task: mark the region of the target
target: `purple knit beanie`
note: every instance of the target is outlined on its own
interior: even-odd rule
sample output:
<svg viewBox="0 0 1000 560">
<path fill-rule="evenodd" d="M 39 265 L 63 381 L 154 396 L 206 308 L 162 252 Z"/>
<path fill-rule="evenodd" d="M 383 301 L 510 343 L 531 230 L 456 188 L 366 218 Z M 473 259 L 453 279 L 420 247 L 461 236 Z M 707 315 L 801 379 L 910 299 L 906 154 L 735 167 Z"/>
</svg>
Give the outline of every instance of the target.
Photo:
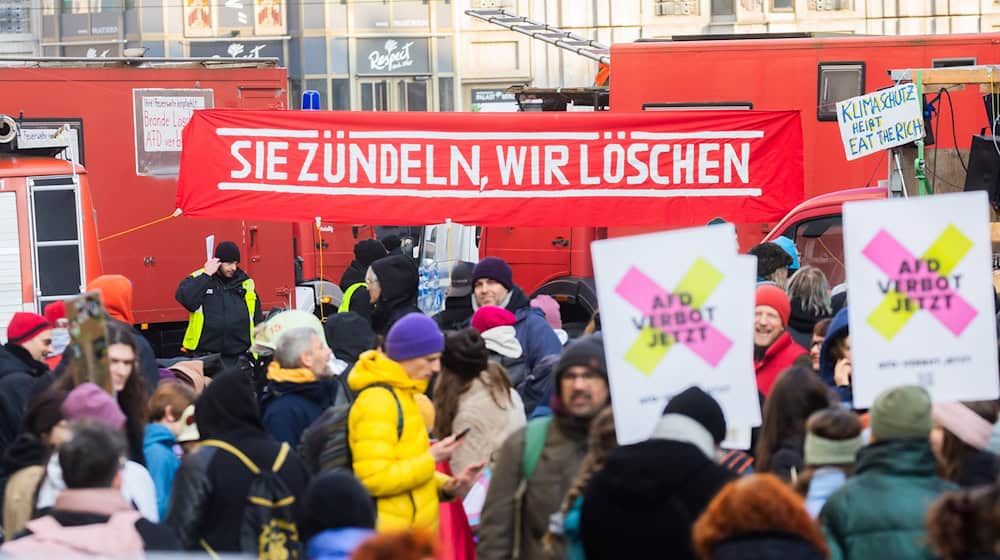
<svg viewBox="0 0 1000 560">
<path fill-rule="evenodd" d="M 513 286 L 512 270 L 508 264 L 504 260 L 497 257 L 486 257 L 477 263 L 473 272 L 473 285 L 480 279 L 484 278 L 491 279 L 503 285 L 507 290 L 511 290 Z"/>
<path fill-rule="evenodd" d="M 423 314 L 414 312 L 406 315 L 394 324 L 390 329 L 386 337 L 385 344 L 386 353 L 390 359 L 397 362 L 442 352 L 445 344 L 444 337 L 435 321 Z"/>
<path fill-rule="evenodd" d="M 83 419 L 93 419 L 119 430 L 124 428 L 126 421 L 126 417 L 113 397 L 93 383 L 83 383 L 71 391 L 61 405 L 61 411 L 64 419 L 68 421 Z"/>
</svg>

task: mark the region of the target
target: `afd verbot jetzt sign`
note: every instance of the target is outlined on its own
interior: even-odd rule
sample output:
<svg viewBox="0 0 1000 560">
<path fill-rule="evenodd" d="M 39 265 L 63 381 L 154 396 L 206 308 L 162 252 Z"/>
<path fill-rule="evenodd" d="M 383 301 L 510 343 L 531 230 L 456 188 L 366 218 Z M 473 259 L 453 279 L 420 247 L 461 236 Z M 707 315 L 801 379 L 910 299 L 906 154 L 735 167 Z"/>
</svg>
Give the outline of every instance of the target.
<svg viewBox="0 0 1000 560">
<path fill-rule="evenodd" d="M 847 160 L 852 160 L 884 150 L 909 143 L 924 137 L 925 131 L 918 91 L 914 84 L 905 84 L 841 101 L 836 104 L 836 112 Z"/>
<path fill-rule="evenodd" d="M 901 384 L 923 385 L 936 401 L 997 399 L 999 390 L 988 202 L 984 191 L 905 199 L 851 203 L 844 206 L 846 260 L 848 285 L 853 395 L 855 408 L 867 408 L 881 391 Z"/>
<path fill-rule="evenodd" d="M 718 399 L 730 426 L 755 426 L 760 424 L 760 412 L 753 366 L 752 349 L 753 304 L 756 262 L 752 257 L 738 256 L 735 231 L 729 224 L 593 242 L 592 250 L 618 442 L 625 445 L 648 438 L 671 396 L 692 385 L 698 385 Z"/>
</svg>

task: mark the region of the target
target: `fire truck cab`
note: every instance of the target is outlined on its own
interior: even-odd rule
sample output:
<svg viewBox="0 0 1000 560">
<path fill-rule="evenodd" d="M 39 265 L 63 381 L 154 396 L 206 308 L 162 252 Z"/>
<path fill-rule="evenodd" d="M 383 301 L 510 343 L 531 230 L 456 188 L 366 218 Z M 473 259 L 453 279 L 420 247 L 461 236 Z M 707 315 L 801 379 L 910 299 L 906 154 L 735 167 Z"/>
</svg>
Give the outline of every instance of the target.
<svg viewBox="0 0 1000 560">
<path fill-rule="evenodd" d="M 6 340 L 6 326 L 14 312 L 21 311 L 43 312 L 46 304 L 80 294 L 89 280 L 101 274 L 101 261 L 98 249 L 93 207 L 86 169 L 72 161 L 68 128 L 29 135 L 19 128 L 17 119 L 0 114 L 0 339 Z"/>
</svg>

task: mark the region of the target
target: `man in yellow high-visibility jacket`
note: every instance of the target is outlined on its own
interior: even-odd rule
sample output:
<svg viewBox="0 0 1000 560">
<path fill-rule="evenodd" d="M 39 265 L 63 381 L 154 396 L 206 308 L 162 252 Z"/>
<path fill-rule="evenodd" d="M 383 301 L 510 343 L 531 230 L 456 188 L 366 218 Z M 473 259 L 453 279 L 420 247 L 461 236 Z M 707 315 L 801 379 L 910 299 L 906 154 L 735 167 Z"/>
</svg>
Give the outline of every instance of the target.
<svg viewBox="0 0 1000 560">
<path fill-rule="evenodd" d="M 239 266 L 240 254 L 238 246 L 230 241 L 223 241 L 215 249 L 214 257 L 206 262 L 204 267 L 182 280 L 175 294 L 175 299 L 190 312 L 189 322 L 183 343 L 185 350 L 197 354 L 219 353 L 227 367 L 236 366 L 240 356 L 245 354 L 253 343 L 254 326 L 264 320 L 253 281 Z"/>
</svg>

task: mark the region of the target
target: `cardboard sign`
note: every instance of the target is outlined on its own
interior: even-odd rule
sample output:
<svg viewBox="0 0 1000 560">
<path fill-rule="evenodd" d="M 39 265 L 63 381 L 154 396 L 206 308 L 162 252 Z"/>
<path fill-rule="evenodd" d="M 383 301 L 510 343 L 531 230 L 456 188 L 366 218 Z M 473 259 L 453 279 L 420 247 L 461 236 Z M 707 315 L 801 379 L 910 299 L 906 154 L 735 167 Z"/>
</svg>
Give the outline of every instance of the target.
<svg viewBox="0 0 1000 560">
<path fill-rule="evenodd" d="M 896 385 L 915 384 L 925 387 L 935 401 L 993 400 L 1000 395 L 991 264 L 988 199 L 984 191 L 895 200 L 849 203 L 844 206 L 845 238 L 854 407 L 867 409 L 879 393 Z"/>
<path fill-rule="evenodd" d="M 909 143 L 924 137 L 924 121 L 918 92 L 915 84 L 906 84 L 838 102 L 836 106 L 836 112 L 847 159 L 852 160 L 887 149 Z"/>
<path fill-rule="evenodd" d="M 68 366 L 69 373 L 72 377 L 75 385 L 87 382 L 93 383 L 113 395 L 113 389 L 109 367 L 107 337 L 105 321 L 106 313 L 99 291 L 93 291 L 65 300 L 69 333 L 72 341 L 66 351 L 73 354 Z"/>
<path fill-rule="evenodd" d="M 737 255 L 736 233 L 731 224 L 716 226 L 593 242 L 592 250 L 618 441 L 623 445 L 647 439 L 662 414 L 663 408 L 672 396 L 695 384 L 718 400 L 731 426 L 758 426 L 761 420 L 753 363 L 753 316 L 756 258 Z"/>
</svg>

